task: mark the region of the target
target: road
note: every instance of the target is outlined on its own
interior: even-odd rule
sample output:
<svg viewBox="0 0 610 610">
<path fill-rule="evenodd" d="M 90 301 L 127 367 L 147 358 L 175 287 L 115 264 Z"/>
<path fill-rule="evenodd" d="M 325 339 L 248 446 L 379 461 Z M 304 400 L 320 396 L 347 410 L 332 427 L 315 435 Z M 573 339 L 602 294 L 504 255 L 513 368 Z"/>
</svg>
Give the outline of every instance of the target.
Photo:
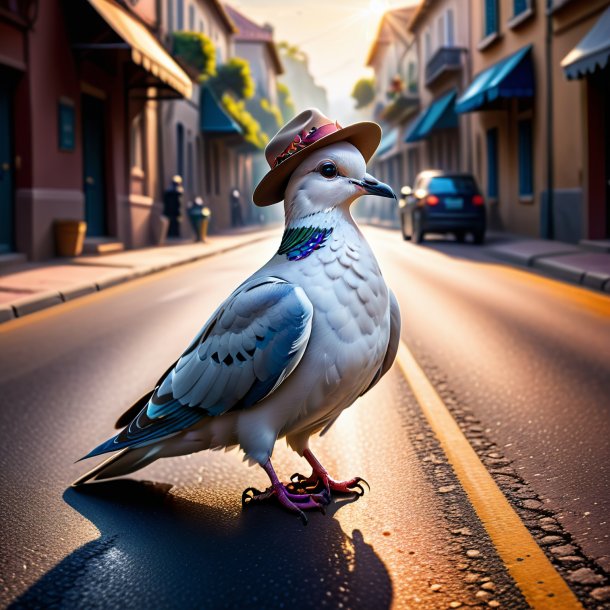
<svg viewBox="0 0 610 610">
<path fill-rule="evenodd" d="M 240 508 L 241 491 L 248 486 L 266 487 L 266 476 L 259 468 L 248 468 L 237 453 L 208 452 L 158 462 L 130 478 L 74 490 L 68 486 L 88 466 L 74 462 L 111 433 L 118 414 L 158 379 L 228 292 L 271 256 L 278 243 L 269 240 L 84 298 L 0 327 L 0 423 L 3 429 L 0 511 L 2 535 L 0 604 L 20 607 L 314 608 L 443 608 L 467 606 L 526 608 L 526 603 L 457 480 L 403 375 L 397 368 L 342 417 L 327 436 L 312 443 L 323 464 L 337 477 L 364 476 L 373 489 L 362 498 L 337 498 L 325 515 L 311 514 L 308 527 L 274 505 Z M 498 265 L 472 246 L 439 241 L 420 247 L 404 243 L 395 231 L 365 229 L 402 307 L 404 340 L 514 507 L 566 579 L 578 569 L 594 572 L 594 583 L 570 582 L 585 607 L 600 607 L 590 595 L 610 555 L 606 521 L 609 511 L 608 459 L 610 375 L 610 305 L 607 297 Z M 285 479 L 294 471 L 307 472 L 303 462 L 279 442 L 274 455 L 275 468 Z"/>
</svg>

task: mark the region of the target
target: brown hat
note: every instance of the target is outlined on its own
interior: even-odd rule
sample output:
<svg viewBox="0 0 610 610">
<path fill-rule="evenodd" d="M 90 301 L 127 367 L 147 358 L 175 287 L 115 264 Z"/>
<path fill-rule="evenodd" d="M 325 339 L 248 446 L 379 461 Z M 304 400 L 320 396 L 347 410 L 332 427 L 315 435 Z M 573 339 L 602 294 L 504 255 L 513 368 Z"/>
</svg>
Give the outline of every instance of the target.
<svg viewBox="0 0 610 610">
<path fill-rule="evenodd" d="M 283 200 L 285 189 L 291 174 L 304 158 L 319 148 L 341 141 L 348 141 L 360 151 L 366 162 L 371 158 L 381 139 L 381 127 L 373 122 L 359 122 L 343 128 L 337 123 L 332 121 L 316 109 L 307 109 L 287 123 L 271 140 L 266 147 L 265 156 L 271 168 L 256 187 L 253 196 L 254 203 L 259 206 L 267 206 Z"/>
</svg>

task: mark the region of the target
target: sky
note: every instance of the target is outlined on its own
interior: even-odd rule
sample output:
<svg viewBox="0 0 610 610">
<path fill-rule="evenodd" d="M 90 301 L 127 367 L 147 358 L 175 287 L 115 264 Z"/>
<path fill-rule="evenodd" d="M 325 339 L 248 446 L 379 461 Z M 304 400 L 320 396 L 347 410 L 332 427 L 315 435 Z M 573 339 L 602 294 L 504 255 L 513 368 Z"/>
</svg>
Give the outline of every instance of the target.
<svg viewBox="0 0 610 610">
<path fill-rule="evenodd" d="M 300 47 L 310 57 L 309 65 L 316 82 L 327 89 L 331 111 L 338 112 L 347 104 L 354 105 L 350 95 L 354 84 L 362 76 L 371 75 L 365 67 L 365 61 L 378 27 L 381 16 L 386 10 L 416 4 L 418 0 L 229 0 L 229 4 L 260 25 L 268 23 L 274 27 L 274 37 L 277 42 L 285 40 Z"/>
</svg>

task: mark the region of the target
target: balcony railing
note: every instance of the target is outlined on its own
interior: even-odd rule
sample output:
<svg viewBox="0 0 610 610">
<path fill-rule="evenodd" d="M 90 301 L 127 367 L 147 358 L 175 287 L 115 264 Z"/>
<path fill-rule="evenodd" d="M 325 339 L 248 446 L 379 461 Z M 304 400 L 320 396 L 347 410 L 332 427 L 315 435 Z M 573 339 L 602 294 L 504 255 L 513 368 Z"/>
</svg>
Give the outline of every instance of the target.
<svg viewBox="0 0 610 610">
<path fill-rule="evenodd" d="M 440 47 L 429 60 L 426 65 L 426 85 L 429 85 L 446 72 L 462 70 L 461 58 L 462 49 L 458 47 Z"/>
</svg>

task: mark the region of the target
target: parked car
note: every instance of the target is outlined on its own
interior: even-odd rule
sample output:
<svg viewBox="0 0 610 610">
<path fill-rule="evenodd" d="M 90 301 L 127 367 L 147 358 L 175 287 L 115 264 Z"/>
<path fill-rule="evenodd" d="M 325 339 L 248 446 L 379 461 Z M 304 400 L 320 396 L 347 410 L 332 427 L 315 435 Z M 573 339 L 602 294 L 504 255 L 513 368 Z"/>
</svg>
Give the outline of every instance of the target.
<svg viewBox="0 0 610 610">
<path fill-rule="evenodd" d="M 439 170 L 428 170 L 418 174 L 413 187 L 407 186 L 402 187 L 399 202 L 402 233 L 404 240 L 410 239 L 415 243 L 421 243 L 426 233 L 453 233 L 459 242 L 463 242 L 467 233 L 471 233 L 475 244 L 483 244 L 486 228 L 486 218 L 485 201 L 473 176 L 465 173 L 444 172 Z"/>
</svg>

